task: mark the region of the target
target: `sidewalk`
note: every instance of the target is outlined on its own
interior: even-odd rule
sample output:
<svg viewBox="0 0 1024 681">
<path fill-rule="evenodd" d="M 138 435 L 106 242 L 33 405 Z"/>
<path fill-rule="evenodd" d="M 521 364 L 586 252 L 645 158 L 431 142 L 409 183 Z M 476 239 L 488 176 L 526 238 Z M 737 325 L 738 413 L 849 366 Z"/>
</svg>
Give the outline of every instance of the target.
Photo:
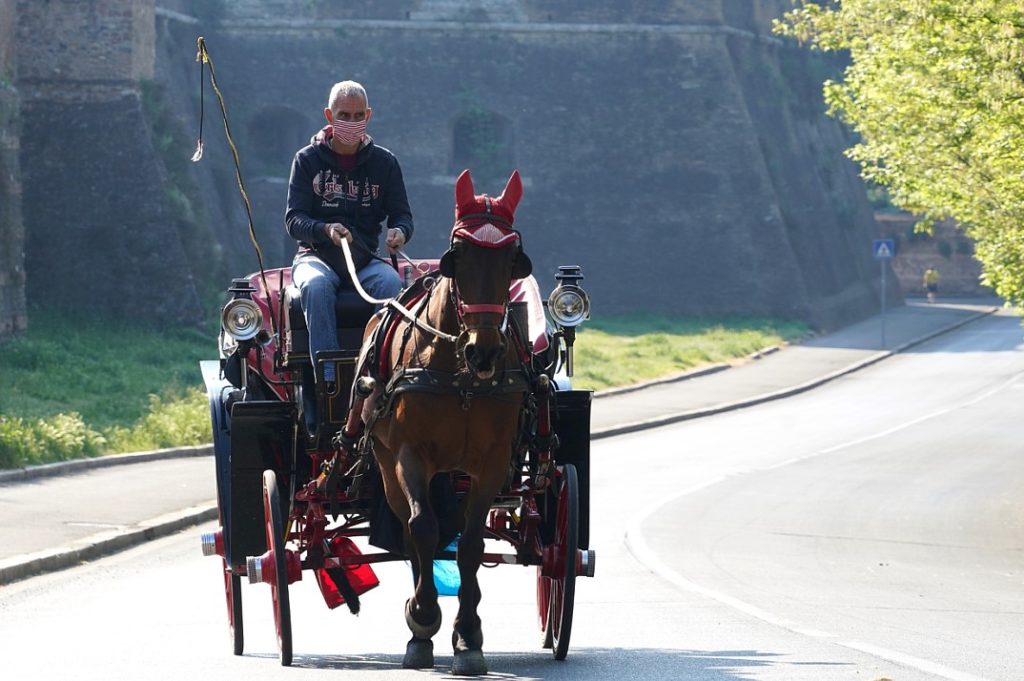
<svg viewBox="0 0 1024 681">
<path fill-rule="evenodd" d="M 103 458 L 0 473 L 0 585 L 40 573 L 69 567 L 216 517 L 214 469 L 209 447 L 177 451 Z M 945 301 L 934 305 L 914 302 L 886 313 L 886 347 L 882 348 L 880 315 L 824 336 L 732 365 L 718 365 L 638 387 L 597 394 L 592 411 L 592 437 L 596 439 L 744 407 L 802 392 L 911 348 L 928 339 L 998 310 L 998 301 Z"/>
<path fill-rule="evenodd" d="M 881 314 L 830 334 L 805 341 L 721 371 L 689 378 L 684 373 L 679 380 L 650 384 L 641 390 L 597 396 L 592 412 L 592 437 L 599 438 L 703 416 L 793 395 L 870 365 L 999 309 L 1000 303 L 994 299 L 953 301 L 931 305 L 916 301 L 887 312 L 885 320 L 885 347 L 881 342 Z M 726 368 L 730 365 L 718 365 L 709 369 Z"/>
</svg>

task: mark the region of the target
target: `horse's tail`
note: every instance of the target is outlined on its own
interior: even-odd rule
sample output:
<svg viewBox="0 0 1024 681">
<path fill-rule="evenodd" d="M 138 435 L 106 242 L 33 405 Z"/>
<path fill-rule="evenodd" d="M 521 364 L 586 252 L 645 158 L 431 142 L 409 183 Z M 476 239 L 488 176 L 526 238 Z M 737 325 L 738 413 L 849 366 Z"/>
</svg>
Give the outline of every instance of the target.
<svg viewBox="0 0 1024 681">
<path fill-rule="evenodd" d="M 328 574 L 334 582 L 350 611 L 353 615 L 358 615 L 360 610 L 360 602 L 359 597 L 349 580 L 345 569 L 341 567 L 327 569 Z"/>
</svg>

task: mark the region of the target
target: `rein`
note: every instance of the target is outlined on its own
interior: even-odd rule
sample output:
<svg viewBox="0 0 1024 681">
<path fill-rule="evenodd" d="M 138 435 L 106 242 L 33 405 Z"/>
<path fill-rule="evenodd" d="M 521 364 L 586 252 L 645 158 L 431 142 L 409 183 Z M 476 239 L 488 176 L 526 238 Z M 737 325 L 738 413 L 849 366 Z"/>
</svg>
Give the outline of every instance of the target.
<svg viewBox="0 0 1024 681">
<path fill-rule="evenodd" d="M 358 279 L 348 240 L 342 240 L 342 249 L 346 262 L 346 266 L 355 290 L 363 300 L 370 304 L 377 305 L 385 305 L 393 309 L 404 317 L 421 330 L 453 343 L 457 342 L 457 337 L 443 332 L 422 321 L 414 314 L 394 299 L 376 299 L 369 295 L 362 287 Z"/>
<path fill-rule="evenodd" d="M 459 338 L 439 330 L 421 320 L 413 313 L 394 299 L 376 299 L 369 295 L 361 285 L 356 274 L 356 270 L 348 241 L 343 239 L 342 246 L 348 272 L 355 289 L 362 299 L 368 303 L 376 305 L 381 304 L 392 308 L 421 330 L 444 340 L 455 343 Z M 465 304 L 458 292 L 457 286 L 452 286 L 452 294 L 461 322 L 465 314 L 478 314 L 487 313 L 505 316 L 507 312 L 507 304 Z M 402 254 L 405 259 L 409 258 Z"/>
</svg>

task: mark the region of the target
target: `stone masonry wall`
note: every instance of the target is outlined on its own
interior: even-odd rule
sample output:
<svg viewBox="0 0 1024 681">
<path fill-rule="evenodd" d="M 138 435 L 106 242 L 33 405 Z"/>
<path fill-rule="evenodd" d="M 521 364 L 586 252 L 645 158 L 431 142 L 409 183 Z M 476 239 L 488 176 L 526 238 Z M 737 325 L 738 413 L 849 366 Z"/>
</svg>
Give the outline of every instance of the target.
<svg viewBox="0 0 1024 681">
<path fill-rule="evenodd" d="M 867 246 L 875 230 L 860 181 L 840 152 L 846 144 L 841 128 L 820 109 L 820 85 L 802 52 L 770 36 L 770 21 L 789 5 L 785 0 L 564 0 L 384 0 L 372 3 L 264 0 L 0 0 L 0 238 L 0 330 L 24 326 L 24 302 L 55 301 L 159 319 L 194 317 L 199 309 L 191 268 L 172 210 L 162 159 L 151 142 L 139 82 L 155 77 L 188 131 L 197 125 L 196 35 L 207 35 L 227 100 L 267 264 L 287 265 L 295 248 L 281 226 L 290 157 L 322 123 L 323 103 L 332 81 L 353 77 L 367 84 L 375 113 L 370 133 L 401 159 L 418 228 L 410 254 L 434 257 L 444 250 L 451 221 L 454 177 L 470 164 L 480 191 L 498 192 L 513 166 L 523 172 L 526 190 L 517 221 L 545 289 L 559 264 L 582 264 L 598 313 L 643 309 L 689 314 L 762 314 L 805 319 L 828 328 L 873 310 L 875 269 Z M 212 97 L 208 97 L 207 156 L 195 175 L 225 262 L 239 273 L 255 268 L 244 217 Z M 484 118 L 497 138 L 466 142 L 464 122 Z"/>
<path fill-rule="evenodd" d="M 18 83 L 22 98 L 23 133 L 21 143 L 27 293 L 30 303 L 71 306 L 156 321 L 198 319 L 199 305 L 189 263 L 169 212 L 167 185 L 161 160 L 151 142 L 143 109 L 139 80 L 153 78 L 155 42 L 153 0 L 19 0 L 17 5 Z"/>
<path fill-rule="evenodd" d="M 10 80 L 13 76 L 13 72 L 15 52 L 15 34 L 14 30 L 15 20 L 16 0 L 0 0 L 0 77 Z"/>
<path fill-rule="evenodd" d="M 255 196 L 257 228 L 274 264 L 287 264 L 295 247 L 283 235 L 282 219 L 290 157 L 322 123 L 322 111 L 331 82 L 350 77 L 367 85 L 375 115 L 369 129 L 377 142 L 395 151 L 401 161 L 418 229 L 408 252 L 418 256 L 437 256 L 444 250 L 451 222 L 454 178 L 462 169 L 457 150 L 459 120 L 482 111 L 503 131 L 504 150 L 473 169 L 479 191 L 498 192 L 514 166 L 523 174 L 526 187 L 516 220 L 544 289 L 550 287 L 558 264 L 582 264 L 597 314 L 642 309 L 674 313 L 768 315 L 804 319 L 824 329 L 871 314 L 876 304 L 876 270 L 869 249 L 875 229 L 863 187 L 842 152 L 846 142 L 838 124 L 825 116 L 805 53 L 766 34 L 775 3 L 750 1 L 650 2 L 631 9 L 611 0 L 559 3 L 545 13 L 536 2 L 409 2 L 405 13 L 388 2 L 377 16 L 369 8 L 321 2 L 282 18 L 271 1 L 246 0 L 229 6 L 240 14 L 206 32 Z M 180 46 L 178 59 L 191 60 L 191 50 Z"/>
<path fill-rule="evenodd" d="M 24 237 L 21 210 L 21 177 L 19 165 L 20 133 L 20 98 L 13 82 L 15 62 L 14 26 L 15 0 L 0 0 L 0 342 L 27 327 L 25 300 Z"/>
<path fill-rule="evenodd" d="M 153 73 L 153 24 L 154 4 L 152 0 L 18 0 L 17 8 L 19 55 L 18 76 L 19 82 L 57 84 L 69 81 L 85 85 L 128 83 L 141 78 L 151 78 Z M 104 90 L 99 90 L 95 96 L 102 97 Z"/>
<path fill-rule="evenodd" d="M 658 24 L 725 25 L 744 30 L 767 32 L 773 19 L 792 6 L 787 0 L 647 0 L 627 3 L 620 0 L 489 0 L 377 0 L 371 3 L 335 2 L 331 0 L 307 0 L 304 7 L 298 9 L 294 0 L 229 0 L 223 8 L 232 21 L 283 21 L 305 18 L 333 20 L 395 20 L 509 23 L 632 24 Z M 159 5 L 180 11 L 196 11 L 197 0 L 161 0 Z"/>
</svg>

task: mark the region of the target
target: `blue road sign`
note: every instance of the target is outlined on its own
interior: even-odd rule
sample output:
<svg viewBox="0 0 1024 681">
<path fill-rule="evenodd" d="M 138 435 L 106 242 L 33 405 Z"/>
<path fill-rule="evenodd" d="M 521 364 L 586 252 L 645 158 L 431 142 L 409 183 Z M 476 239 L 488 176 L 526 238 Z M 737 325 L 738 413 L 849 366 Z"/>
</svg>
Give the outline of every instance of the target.
<svg viewBox="0 0 1024 681">
<path fill-rule="evenodd" d="M 873 242 L 873 252 L 874 258 L 881 260 L 893 258 L 895 251 L 895 243 L 893 239 L 875 239 Z"/>
</svg>

